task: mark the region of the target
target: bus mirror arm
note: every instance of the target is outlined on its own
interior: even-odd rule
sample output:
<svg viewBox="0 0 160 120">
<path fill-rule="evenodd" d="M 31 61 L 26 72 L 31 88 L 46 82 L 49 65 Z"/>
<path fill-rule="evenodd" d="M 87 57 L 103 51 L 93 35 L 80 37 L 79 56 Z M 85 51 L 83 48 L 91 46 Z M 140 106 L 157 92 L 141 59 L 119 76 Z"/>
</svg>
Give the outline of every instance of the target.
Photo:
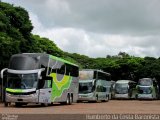
<svg viewBox="0 0 160 120">
<path fill-rule="evenodd" d="M 1 77 L 3 80 L 4 75 L 3 75 L 6 70 L 8 70 L 8 68 L 5 68 L 1 70 Z"/>
<path fill-rule="evenodd" d="M 44 68 L 43 68 L 39 70 L 38 73 L 38 79 L 42 79 L 41 72 L 42 72 L 46 69 Z"/>
<path fill-rule="evenodd" d="M 4 75 L 3 75 L 6 70 L 8 70 L 8 68 L 5 68 L 1 70 L 1 76 L 0 76 L 2 80 L 2 100 L 4 102 L 5 99 L 3 95 L 4 95 L 4 87 L 5 89 L 4 85 L 3 87 L 4 83 L 3 79 Z"/>
</svg>

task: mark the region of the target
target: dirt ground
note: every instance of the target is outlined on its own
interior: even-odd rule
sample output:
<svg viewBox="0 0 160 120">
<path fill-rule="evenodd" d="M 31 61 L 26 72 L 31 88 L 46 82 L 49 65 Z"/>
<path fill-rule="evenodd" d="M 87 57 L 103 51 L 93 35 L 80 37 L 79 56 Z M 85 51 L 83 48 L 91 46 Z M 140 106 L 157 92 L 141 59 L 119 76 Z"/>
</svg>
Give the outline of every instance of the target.
<svg viewBox="0 0 160 120">
<path fill-rule="evenodd" d="M 19 107 L 18 108 L 13 105 L 15 104 L 10 104 L 12 105 L 8 107 L 4 107 L 4 106 L 1 102 L 0 107 L 0 113 L 3 114 L 160 114 L 160 100 L 155 100 L 151 101 L 147 100 L 140 100 L 142 101 L 136 100 L 111 100 L 108 102 L 90 103 L 75 103 L 71 105 L 66 105 L 54 104 L 47 107 L 42 107 L 39 105 L 30 105 Z"/>
</svg>

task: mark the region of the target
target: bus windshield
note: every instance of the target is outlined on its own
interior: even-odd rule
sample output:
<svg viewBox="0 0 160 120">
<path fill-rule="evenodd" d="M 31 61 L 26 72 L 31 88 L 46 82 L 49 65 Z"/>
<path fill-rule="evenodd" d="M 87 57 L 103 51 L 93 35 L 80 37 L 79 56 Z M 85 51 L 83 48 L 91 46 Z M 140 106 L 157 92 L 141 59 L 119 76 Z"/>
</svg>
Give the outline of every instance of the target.
<svg viewBox="0 0 160 120">
<path fill-rule="evenodd" d="M 7 83 L 7 87 L 13 89 L 27 89 L 36 88 L 37 86 L 38 77 L 37 73 L 27 74 L 18 74 L 8 73 Z"/>
<path fill-rule="evenodd" d="M 138 83 L 139 85 L 144 86 L 151 86 L 153 82 L 152 81 L 151 79 L 140 79 Z"/>
<path fill-rule="evenodd" d="M 115 92 L 118 94 L 127 94 L 128 92 L 128 84 L 126 83 L 116 83 L 115 86 Z"/>
<path fill-rule="evenodd" d="M 80 71 L 79 74 L 79 79 L 82 80 L 89 80 L 93 79 L 94 75 L 94 71 Z"/>
<path fill-rule="evenodd" d="M 138 93 L 143 94 L 151 94 L 152 92 L 152 88 L 150 87 L 139 87 L 138 92 Z"/>
<path fill-rule="evenodd" d="M 87 93 L 85 94 L 90 93 L 92 92 L 92 88 L 93 88 L 92 82 L 87 82 L 83 83 L 79 83 L 79 93 L 80 93 L 82 94 Z"/>
</svg>

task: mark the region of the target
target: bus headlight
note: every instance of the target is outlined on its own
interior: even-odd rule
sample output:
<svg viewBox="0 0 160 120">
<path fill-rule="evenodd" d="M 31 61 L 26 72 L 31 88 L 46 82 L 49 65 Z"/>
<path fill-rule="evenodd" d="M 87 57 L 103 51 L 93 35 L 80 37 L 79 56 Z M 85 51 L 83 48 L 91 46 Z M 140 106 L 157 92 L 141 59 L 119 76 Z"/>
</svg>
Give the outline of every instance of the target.
<svg viewBox="0 0 160 120">
<path fill-rule="evenodd" d="M 152 88 L 150 87 L 148 92 L 149 94 L 152 93 Z"/>
<path fill-rule="evenodd" d="M 37 93 L 33 93 L 35 94 L 31 94 L 31 97 L 36 97 L 37 95 Z"/>
</svg>

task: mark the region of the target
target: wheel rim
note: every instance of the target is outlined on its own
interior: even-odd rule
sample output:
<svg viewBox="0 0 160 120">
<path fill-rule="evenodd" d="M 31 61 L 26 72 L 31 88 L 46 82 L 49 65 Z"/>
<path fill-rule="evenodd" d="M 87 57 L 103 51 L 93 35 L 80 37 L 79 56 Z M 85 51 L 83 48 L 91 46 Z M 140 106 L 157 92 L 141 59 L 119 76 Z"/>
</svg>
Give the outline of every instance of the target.
<svg viewBox="0 0 160 120">
<path fill-rule="evenodd" d="M 106 101 L 110 100 L 109 99 L 109 96 L 106 96 Z"/>
<path fill-rule="evenodd" d="M 68 94 L 66 103 L 69 104 L 69 98 L 70 98 Z"/>
</svg>

